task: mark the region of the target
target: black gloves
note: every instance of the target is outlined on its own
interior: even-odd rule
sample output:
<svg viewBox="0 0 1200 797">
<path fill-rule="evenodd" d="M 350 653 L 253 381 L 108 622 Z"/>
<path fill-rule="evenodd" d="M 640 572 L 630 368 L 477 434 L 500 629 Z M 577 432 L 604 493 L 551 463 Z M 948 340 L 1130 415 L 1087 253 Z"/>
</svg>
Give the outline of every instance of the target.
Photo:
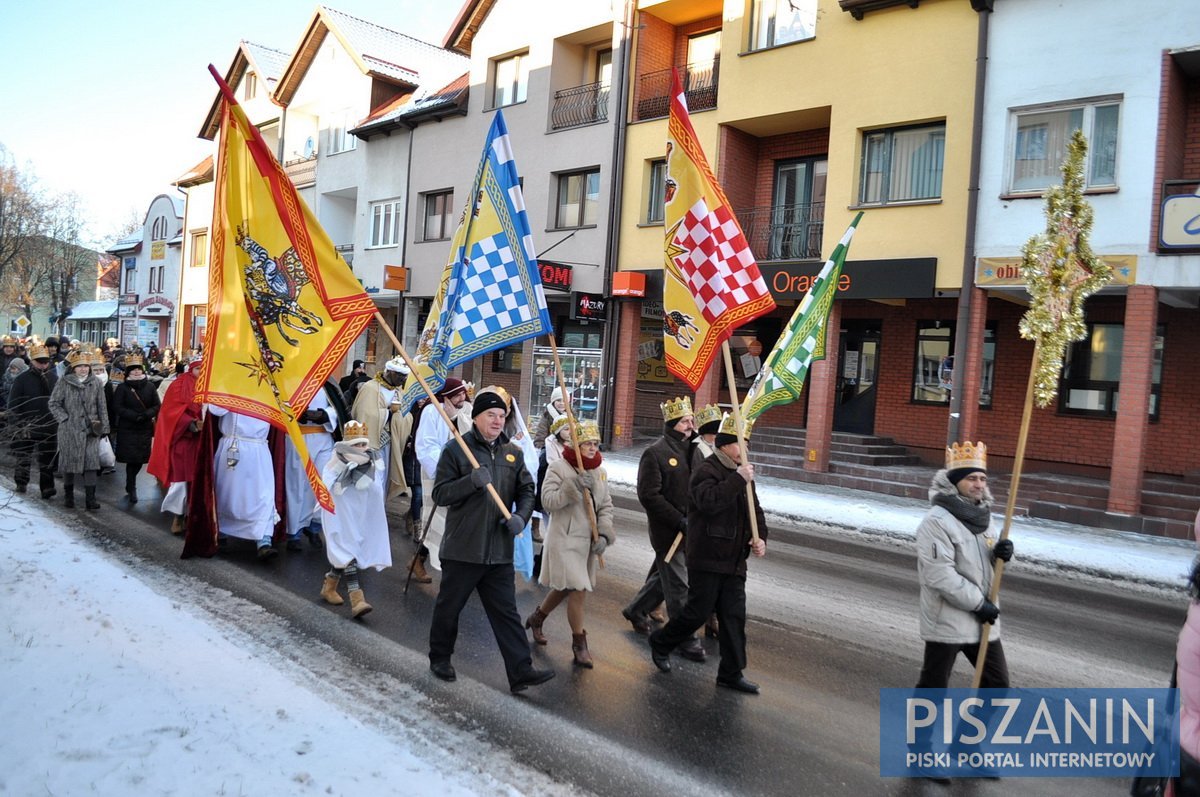
<svg viewBox="0 0 1200 797">
<path fill-rule="evenodd" d="M 514 537 L 522 533 L 526 525 L 526 521 L 520 515 L 514 514 L 504 521 L 504 524 L 507 532 Z"/>
<path fill-rule="evenodd" d="M 470 475 L 470 479 L 473 486 L 477 489 L 485 489 L 487 485 L 491 483 L 491 479 L 490 470 L 485 467 L 481 466 L 473 469 Z"/>
<path fill-rule="evenodd" d="M 997 542 L 993 549 L 993 555 L 995 559 L 1003 561 L 1007 563 L 1011 560 L 1014 552 L 1014 547 L 1013 542 L 1009 539 L 1005 539 Z"/>
<path fill-rule="evenodd" d="M 140 423 L 145 423 L 147 420 L 147 416 L 144 414 L 138 414 L 135 419 L 135 422 Z"/>
<path fill-rule="evenodd" d="M 679 521 L 677 525 L 677 531 L 680 533 L 686 533 L 688 524 L 687 516 L 682 516 Z"/>
<path fill-rule="evenodd" d="M 978 608 L 973 610 L 972 613 L 982 624 L 993 624 L 1001 612 L 997 606 L 985 598 Z"/>
</svg>

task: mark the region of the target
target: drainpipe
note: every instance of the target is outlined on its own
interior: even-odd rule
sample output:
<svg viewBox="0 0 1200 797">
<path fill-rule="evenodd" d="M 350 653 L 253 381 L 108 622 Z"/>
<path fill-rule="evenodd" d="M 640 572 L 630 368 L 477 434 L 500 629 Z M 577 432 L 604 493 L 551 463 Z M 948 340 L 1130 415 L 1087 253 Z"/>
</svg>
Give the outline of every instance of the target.
<svg viewBox="0 0 1200 797">
<path fill-rule="evenodd" d="M 612 276 L 617 267 L 616 262 L 619 250 L 621 209 L 623 195 L 627 112 L 628 72 L 631 62 L 631 46 L 636 4 L 636 0 L 625 0 L 621 25 L 621 37 L 618 73 L 613 81 L 616 91 L 613 122 L 614 126 L 612 165 L 612 186 L 608 219 L 609 228 L 606 242 L 603 296 L 612 298 Z M 614 409 L 612 397 L 620 328 L 620 312 L 615 311 L 616 305 L 610 301 L 609 319 L 605 328 L 603 362 L 604 385 L 607 389 L 601 391 L 598 417 L 603 431 L 603 443 L 611 445 Z M 634 373 L 621 378 L 637 378 Z"/>
<path fill-rule="evenodd" d="M 994 0 L 971 0 L 972 7 L 978 14 L 976 71 L 967 206 L 967 212 L 961 284 L 959 297 L 954 352 L 954 371 L 947 432 L 947 446 L 959 440 L 964 392 L 959 389 L 968 355 L 968 334 L 974 285 L 976 229 L 978 213 L 981 151 L 984 108 L 984 96 L 987 66 L 989 22 Z"/>
</svg>

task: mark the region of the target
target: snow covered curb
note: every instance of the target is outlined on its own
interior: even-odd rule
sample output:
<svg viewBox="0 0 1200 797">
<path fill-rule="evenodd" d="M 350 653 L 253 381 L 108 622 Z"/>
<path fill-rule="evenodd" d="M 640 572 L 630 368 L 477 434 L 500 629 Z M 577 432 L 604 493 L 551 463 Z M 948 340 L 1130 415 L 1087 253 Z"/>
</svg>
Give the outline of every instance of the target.
<svg viewBox="0 0 1200 797">
<path fill-rule="evenodd" d="M 1010 531 L 1020 563 L 1034 571 L 1063 573 L 1090 579 L 1122 582 L 1131 586 L 1176 592 L 1184 590 L 1197 550 L 1193 542 L 1122 532 L 1098 529 L 1035 518 L 1014 518 Z M 785 524 L 812 524 L 874 539 L 885 539 L 900 545 L 910 544 L 926 508 L 923 502 L 841 488 L 810 485 L 767 477 L 757 481 L 759 498 L 770 521 Z M 633 492 L 636 488 L 637 461 L 617 455 L 604 459 L 610 482 L 616 490 Z M 995 517 L 998 525 L 1004 521 L 1002 513 Z"/>
</svg>

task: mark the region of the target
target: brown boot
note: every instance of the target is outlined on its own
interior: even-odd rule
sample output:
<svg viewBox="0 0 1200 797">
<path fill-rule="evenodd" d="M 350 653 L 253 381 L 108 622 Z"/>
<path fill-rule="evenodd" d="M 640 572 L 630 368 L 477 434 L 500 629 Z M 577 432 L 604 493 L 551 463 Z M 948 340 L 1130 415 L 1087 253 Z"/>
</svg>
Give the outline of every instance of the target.
<svg viewBox="0 0 1200 797">
<path fill-rule="evenodd" d="M 433 578 L 429 575 L 424 567 L 424 558 L 418 557 L 415 562 L 412 571 L 413 580 L 419 583 L 427 584 L 432 582 Z"/>
<path fill-rule="evenodd" d="M 174 515 L 171 526 L 171 533 L 176 535 L 183 534 L 185 530 L 185 520 L 183 515 Z"/>
<path fill-rule="evenodd" d="M 719 628 L 717 615 L 713 612 L 710 616 L 705 626 L 705 637 L 708 638 L 715 639 L 719 638 Z"/>
<path fill-rule="evenodd" d="M 540 606 L 525 620 L 525 627 L 531 631 L 534 642 L 539 645 L 547 645 L 547 639 L 543 633 L 542 628 L 547 615 L 541 611 Z"/>
<path fill-rule="evenodd" d="M 340 578 L 326 575 L 319 595 L 328 603 L 332 605 L 342 605 L 344 600 L 337 591 Z"/>
<path fill-rule="evenodd" d="M 365 600 L 363 592 L 361 589 L 349 591 L 349 595 L 351 603 L 352 615 L 355 619 L 372 611 L 373 607 Z"/>
<path fill-rule="evenodd" d="M 589 669 L 593 669 L 593 661 L 588 650 L 586 630 L 578 634 L 572 634 L 572 649 L 574 656 L 573 665 Z"/>
</svg>

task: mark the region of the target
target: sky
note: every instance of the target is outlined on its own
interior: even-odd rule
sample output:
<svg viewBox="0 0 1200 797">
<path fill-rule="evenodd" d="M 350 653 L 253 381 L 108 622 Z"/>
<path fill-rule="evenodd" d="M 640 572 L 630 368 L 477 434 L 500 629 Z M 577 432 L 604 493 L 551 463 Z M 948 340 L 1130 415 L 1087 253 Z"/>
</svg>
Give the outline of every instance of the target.
<svg viewBox="0 0 1200 797">
<path fill-rule="evenodd" d="M 300 631 L 256 605 L 169 568 L 133 567 L 115 548 L 100 549 L 86 531 L 68 524 L 35 494 L 15 495 L 0 487 L 0 572 L 14 575 L 0 583 L 0 675 L 11 688 L 0 689 L 0 715 L 8 718 L 5 744 L 0 745 L 0 794 L 175 794 L 183 787 L 188 794 L 295 794 L 431 796 L 561 794 L 564 787 L 472 734 L 443 722 L 413 686 L 357 666 L 352 659 L 302 636 Z M 1088 580 L 1120 579 L 1128 586 L 1180 592 L 1196 549 L 1192 542 L 1092 530 L 1051 521 L 1014 521 L 1017 560 L 1025 568 L 1057 571 Z M 910 545 L 923 502 L 762 478 L 758 489 L 770 522 L 801 519 Z M 605 459 L 610 479 L 618 489 L 632 490 L 638 462 L 631 456 Z M 219 699 L 238 683 L 237 700 Z M 415 678 L 428 677 L 420 663 Z"/>
<path fill-rule="evenodd" d="M 111 245 L 115 232 L 133 215 L 141 222 L 151 201 L 160 193 L 177 195 L 172 183 L 211 152 L 211 143 L 196 137 L 217 90 L 206 68 L 211 63 L 224 75 L 242 39 L 292 53 L 318 4 L 301 0 L 208 0 L 165 3 L 140 0 L 40 0 L 36 3 L 0 2 L 0 137 L 0 143 L 20 167 L 29 167 L 43 189 L 56 194 L 75 191 L 87 209 L 91 244 Z M 459 0 L 332 0 L 329 7 L 439 45 L 462 4 Z"/>
</svg>

